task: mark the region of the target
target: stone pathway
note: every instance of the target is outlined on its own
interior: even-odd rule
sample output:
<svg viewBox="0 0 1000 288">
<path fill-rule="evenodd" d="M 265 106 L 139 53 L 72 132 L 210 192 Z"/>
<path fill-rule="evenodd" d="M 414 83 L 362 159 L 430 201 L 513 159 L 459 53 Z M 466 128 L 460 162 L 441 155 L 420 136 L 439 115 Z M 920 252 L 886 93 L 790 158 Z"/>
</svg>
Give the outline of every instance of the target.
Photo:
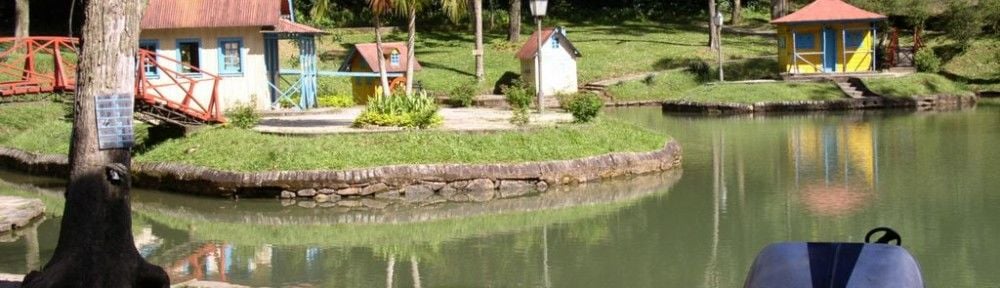
<svg viewBox="0 0 1000 288">
<path fill-rule="evenodd" d="M 403 128 L 389 127 L 367 128 L 352 128 L 353 121 L 362 113 L 363 107 L 353 107 L 323 114 L 266 116 L 254 130 L 264 133 L 291 135 L 314 135 L 348 133 L 371 133 L 380 132 L 403 131 Z M 483 131 L 508 130 L 521 128 L 509 123 L 513 111 L 490 108 L 443 108 L 438 112 L 444 119 L 443 125 L 433 129 L 452 131 Z M 543 126 L 574 121 L 569 113 L 548 112 L 542 115 L 531 114 L 531 126 Z"/>
<path fill-rule="evenodd" d="M 18 228 L 26 226 L 32 220 L 42 215 L 45 210 L 45 206 L 43 202 L 37 199 L 32 199 L 10 196 L 0 196 L 0 234 L 6 233 Z"/>
</svg>

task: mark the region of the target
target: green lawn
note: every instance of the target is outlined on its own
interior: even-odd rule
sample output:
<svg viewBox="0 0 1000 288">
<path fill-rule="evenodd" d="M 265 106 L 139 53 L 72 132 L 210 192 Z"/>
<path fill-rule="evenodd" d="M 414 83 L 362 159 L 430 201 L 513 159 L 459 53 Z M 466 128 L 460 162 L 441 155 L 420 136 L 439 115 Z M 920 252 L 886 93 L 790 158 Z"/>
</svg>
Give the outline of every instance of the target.
<svg viewBox="0 0 1000 288">
<path fill-rule="evenodd" d="M 12 103 L 0 103 L 0 146 L 10 147 L 38 153 L 55 154 L 68 154 L 70 133 L 72 126 L 69 122 L 65 120 L 65 116 L 68 111 L 65 105 L 47 101 L 40 102 Z"/>
<path fill-rule="evenodd" d="M 711 103 L 739 103 L 748 104 L 762 102 L 801 101 L 834 100 L 845 98 L 843 94 L 833 83 L 813 83 L 780 82 L 776 83 L 744 84 L 731 84 L 703 85 L 687 91 L 675 100 Z"/>
<path fill-rule="evenodd" d="M 567 27 L 569 38 L 584 56 L 579 61 L 579 81 L 583 83 L 635 73 L 670 69 L 687 59 L 711 61 L 716 56 L 707 47 L 707 29 L 687 24 L 627 22 L 612 26 L 572 23 L 558 23 L 548 22 L 546 26 L 563 25 Z M 424 84 L 425 89 L 437 94 L 446 93 L 459 84 L 474 81 L 473 36 L 465 31 L 451 32 L 428 31 L 418 26 L 417 57 L 424 69 L 417 73 L 417 80 Z M 520 73 L 520 63 L 513 57 L 523 43 L 506 43 L 503 33 L 486 34 L 486 67 L 487 79 L 479 86 L 484 91 L 489 91 L 500 77 L 507 72 Z M 331 35 L 320 37 L 318 51 L 321 59 L 319 66 L 321 70 L 336 70 L 340 65 L 351 43 L 374 42 L 374 32 L 357 32 L 353 30 L 331 30 Z M 773 40 L 765 37 L 729 35 L 723 39 L 727 49 L 727 58 L 736 59 L 765 56 L 774 53 Z M 347 94 L 350 90 L 348 79 L 323 77 L 320 85 L 339 94 Z M 386 41 L 405 41 L 406 33 L 396 32 L 385 36 Z M 282 55 L 286 67 L 296 67 L 291 59 L 292 54 Z M 526 41 L 531 31 L 526 29 L 522 42 Z M 281 47 L 286 51 L 291 50 L 291 45 Z"/>
<path fill-rule="evenodd" d="M 631 81 L 622 83 L 608 87 L 607 92 L 613 97 L 614 101 L 657 100 L 671 100 L 680 98 L 688 90 L 692 89 L 701 85 L 700 77 L 683 70 L 672 70 L 649 77 L 639 81 Z"/>
<path fill-rule="evenodd" d="M 969 41 L 968 46 L 963 49 L 961 45 L 943 35 L 934 35 L 926 37 L 926 44 L 940 57 L 945 61 L 941 70 L 955 80 L 968 84 L 969 89 L 976 91 L 1000 91 L 1000 39 L 988 37 L 983 37 Z"/>
<path fill-rule="evenodd" d="M 872 91 L 886 97 L 894 97 L 907 98 L 921 96 L 946 95 L 972 95 L 961 83 L 954 82 L 940 75 L 925 73 L 919 73 L 911 75 L 897 78 L 891 77 L 865 79 L 864 82 Z"/>
<path fill-rule="evenodd" d="M 419 131 L 395 133 L 332 135 L 316 137 L 295 137 L 268 135 L 246 130 L 216 128 L 198 132 L 186 138 L 168 141 L 135 158 L 139 162 L 173 162 L 204 166 L 233 171 L 304 170 L 319 169 L 345 169 L 400 164 L 467 163 L 503 163 L 578 158 L 614 152 L 633 151 L 650 151 L 661 148 L 665 144 L 667 137 L 616 120 L 602 119 L 593 124 L 567 125 L 529 130 L 480 133 L 461 133 L 441 131 Z"/>
</svg>

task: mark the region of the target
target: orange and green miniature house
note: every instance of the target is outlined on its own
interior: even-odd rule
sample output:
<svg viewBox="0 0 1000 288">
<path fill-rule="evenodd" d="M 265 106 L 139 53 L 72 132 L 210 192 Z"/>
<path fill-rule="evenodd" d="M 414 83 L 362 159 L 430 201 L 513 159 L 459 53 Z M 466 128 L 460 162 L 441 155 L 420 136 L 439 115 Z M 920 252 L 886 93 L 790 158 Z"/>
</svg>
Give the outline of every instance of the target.
<svg viewBox="0 0 1000 288">
<path fill-rule="evenodd" d="M 855 73 L 874 72 L 877 66 L 876 44 L 877 22 L 886 19 L 884 15 L 864 10 L 839 0 L 817 0 L 795 12 L 772 21 L 777 27 L 779 64 L 783 73 L 794 74 L 827 73 Z"/>
<path fill-rule="evenodd" d="M 383 55 L 378 55 L 376 43 L 366 43 L 356 44 L 350 52 L 339 69 L 337 74 L 351 77 L 353 96 L 356 103 L 363 104 L 368 102 L 368 98 L 382 92 L 381 81 L 378 67 L 378 57 L 382 57 L 386 67 L 386 73 L 388 77 L 390 89 L 394 89 L 406 83 L 405 73 L 408 63 L 408 51 L 406 43 L 398 42 L 383 43 Z M 411 59 L 414 61 L 415 71 L 421 70 L 421 66 L 416 59 Z"/>
</svg>

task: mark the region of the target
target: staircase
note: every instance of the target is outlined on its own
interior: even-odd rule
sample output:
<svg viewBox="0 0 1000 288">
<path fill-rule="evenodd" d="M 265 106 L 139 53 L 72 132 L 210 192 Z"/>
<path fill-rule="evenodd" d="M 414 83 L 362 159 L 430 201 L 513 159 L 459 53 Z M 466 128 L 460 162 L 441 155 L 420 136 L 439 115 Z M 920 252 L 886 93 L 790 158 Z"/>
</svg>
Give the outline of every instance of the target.
<svg viewBox="0 0 1000 288">
<path fill-rule="evenodd" d="M 881 96 L 873 92 L 865 86 L 863 82 L 858 78 L 852 77 L 847 78 L 842 78 L 834 79 L 836 84 L 844 94 L 853 99 L 874 98 L 881 97 Z"/>
</svg>

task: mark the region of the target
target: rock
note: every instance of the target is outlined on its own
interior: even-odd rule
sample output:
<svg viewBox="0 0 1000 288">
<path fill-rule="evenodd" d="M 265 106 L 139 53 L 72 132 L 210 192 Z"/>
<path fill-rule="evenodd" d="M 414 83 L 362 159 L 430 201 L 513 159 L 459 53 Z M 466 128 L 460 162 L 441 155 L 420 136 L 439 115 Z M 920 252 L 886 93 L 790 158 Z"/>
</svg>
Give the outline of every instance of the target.
<svg viewBox="0 0 1000 288">
<path fill-rule="evenodd" d="M 375 183 L 377 184 L 370 185 L 366 187 L 362 190 L 360 194 L 364 196 L 380 193 L 384 192 L 389 190 L 389 186 L 383 183 Z"/>
<path fill-rule="evenodd" d="M 383 201 L 365 198 L 361 200 L 362 205 L 373 209 L 384 209 L 390 204 L 388 203 Z"/>
<path fill-rule="evenodd" d="M 444 203 L 448 201 L 444 198 L 438 195 L 433 195 L 429 197 L 428 197 L 423 201 L 420 204 L 420 206 L 426 206 Z"/>
<path fill-rule="evenodd" d="M 354 187 L 351 187 L 347 188 L 341 189 L 336 192 L 336 194 L 343 196 L 353 196 L 360 195 L 361 193 L 361 189 Z"/>
<path fill-rule="evenodd" d="M 324 194 L 318 194 L 313 197 L 313 198 L 315 202 L 321 203 L 328 202 L 330 199 L 330 195 Z"/>
<path fill-rule="evenodd" d="M 363 205 L 361 201 L 355 200 L 344 200 L 337 202 L 338 206 L 351 208 L 362 207 Z"/>
<path fill-rule="evenodd" d="M 296 198 L 297 194 L 295 192 L 289 191 L 282 191 L 280 195 L 280 198 L 285 199 L 291 199 Z"/>
<path fill-rule="evenodd" d="M 388 191 L 375 194 L 375 198 L 378 199 L 399 200 L 403 198 L 402 197 L 401 191 L 397 190 L 390 190 L 392 191 Z"/>
<path fill-rule="evenodd" d="M 465 194 L 469 196 L 469 200 L 477 202 L 483 202 L 491 200 L 495 197 L 495 190 L 476 190 Z"/>
<path fill-rule="evenodd" d="M 464 189 L 470 191 L 487 190 L 491 190 L 495 189 L 495 185 L 492 180 L 486 179 L 475 179 L 468 184 Z"/>
<path fill-rule="evenodd" d="M 464 194 L 464 191 L 455 188 L 451 186 L 445 186 L 440 191 L 439 189 L 438 194 L 446 198 L 446 199 L 454 196 L 460 194 Z"/>
<path fill-rule="evenodd" d="M 336 189 L 321 189 L 317 191 L 317 193 L 325 195 L 332 195 L 336 194 Z"/>
<path fill-rule="evenodd" d="M 291 206 L 296 204 L 296 200 L 292 199 L 283 199 L 281 200 L 281 204 L 284 208 L 285 207 Z"/>
<path fill-rule="evenodd" d="M 499 198 L 509 198 L 521 196 L 534 192 L 536 188 L 535 184 L 531 182 L 527 181 L 520 181 L 506 180 L 500 182 L 499 189 Z"/>
<path fill-rule="evenodd" d="M 536 189 L 541 192 L 544 192 L 548 190 L 549 186 L 547 182 L 545 181 L 539 181 L 534 185 L 536 185 Z"/>
<path fill-rule="evenodd" d="M 448 184 L 444 182 L 426 181 L 421 181 L 421 184 L 435 191 L 437 191 L 441 189 L 447 185 Z"/>
<path fill-rule="evenodd" d="M 463 180 L 464 181 L 457 181 L 449 183 L 447 186 L 457 190 L 461 190 L 466 188 L 470 182 L 471 181 L 467 181 Z"/>
<path fill-rule="evenodd" d="M 317 193 L 318 192 L 314 189 L 302 189 L 297 192 L 297 195 L 300 197 L 312 197 L 316 195 Z"/>
<path fill-rule="evenodd" d="M 314 201 L 301 201 L 296 204 L 299 206 L 305 208 L 315 208 L 317 205 L 318 204 Z"/>
<path fill-rule="evenodd" d="M 422 202 L 423 201 L 434 194 L 434 190 L 429 187 L 425 185 L 415 185 L 406 187 L 405 192 L 405 200 L 410 203 Z"/>
</svg>

